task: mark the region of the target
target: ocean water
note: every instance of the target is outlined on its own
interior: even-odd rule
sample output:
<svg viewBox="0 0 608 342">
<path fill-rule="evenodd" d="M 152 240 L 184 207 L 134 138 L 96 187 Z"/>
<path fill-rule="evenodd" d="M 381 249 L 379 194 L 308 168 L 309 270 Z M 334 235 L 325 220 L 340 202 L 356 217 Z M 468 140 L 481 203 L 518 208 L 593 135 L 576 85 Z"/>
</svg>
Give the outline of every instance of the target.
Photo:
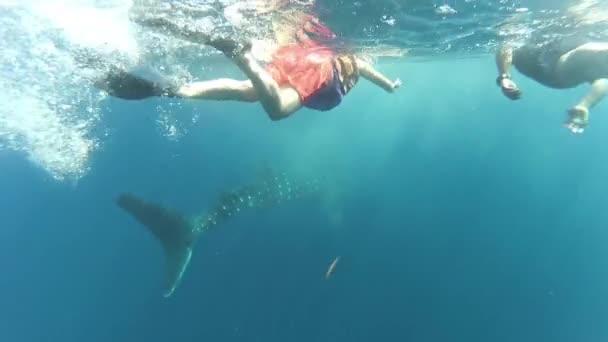
<svg viewBox="0 0 608 342">
<path fill-rule="evenodd" d="M 594 342 L 608 339 L 608 210 L 608 155 L 604 150 L 608 105 L 604 102 L 593 110 L 588 131 L 576 137 L 561 126 L 567 111 L 587 89 L 549 90 L 515 73 L 524 96 L 514 103 L 504 98 L 495 84 L 495 68 L 492 54 L 456 55 L 418 58 L 380 59 L 376 68 L 405 84 L 394 94 L 387 94 L 363 80 L 335 111 L 317 112 L 303 109 L 287 120 L 270 122 L 258 104 L 185 101 L 171 105 L 163 99 L 127 102 L 78 88 L 83 80 L 55 80 L 66 87 L 47 94 L 63 100 L 61 91 L 78 91 L 81 101 L 65 112 L 36 93 L 32 100 L 52 111 L 36 110 L 26 96 L 5 97 L 0 113 L 0 190 L 0 270 L 0 341 L 50 341 L 401 341 Z M 164 262 L 161 247 L 147 231 L 114 204 L 119 193 L 129 191 L 189 214 L 209 208 L 219 192 L 251 181 L 267 165 L 280 172 L 324 179 L 321 195 L 256 212 L 248 212 L 201 238 L 182 283 L 171 298 L 162 298 Z M 241 75 L 224 60 L 210 58 L 213 69 L 203 66 L 204 76 Z M 340 255 L 333 277 L 324 279 L 328 265 Z M 16 84 L 3 70 L 2 84 Z M 32 60 L 49 61 L 35 53 Z"/>
</svg>

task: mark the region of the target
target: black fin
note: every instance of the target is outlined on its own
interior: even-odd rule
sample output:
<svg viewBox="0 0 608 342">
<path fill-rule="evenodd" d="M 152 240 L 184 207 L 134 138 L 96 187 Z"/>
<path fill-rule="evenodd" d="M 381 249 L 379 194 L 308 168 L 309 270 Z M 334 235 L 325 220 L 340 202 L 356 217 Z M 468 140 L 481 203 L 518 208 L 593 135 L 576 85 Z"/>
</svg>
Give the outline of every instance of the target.
<svg viewBox="0 0 608 342">
<path fill-rule="evenodd" d="M 175 97 L 175 92 L 169 87 L 164 87 L 160 84 L 143 78 L 120 69 L 114 69 L 107 73 L 105 78 L 95 83 L 98 88 L 105 91 L 112 96 L 128 100 L 139 100 L 151 97 L 162 96 Z"/>
<path fill-rule="evenodd" d="M 117 200 L 117 204 L 122 208 L 128 212 L 148 229 L 160 242 L 165 252 L 166 258 L 166 283 L 164 296 L 167 297 L 173 293 L 178 285 L 186 269 L 191 258 L 193 244 L 196 237 L 193 231 L 192 223 L 178 213 L 154 203 L 147 202 L 131 194 L 121 194 Z"/>
</svg>

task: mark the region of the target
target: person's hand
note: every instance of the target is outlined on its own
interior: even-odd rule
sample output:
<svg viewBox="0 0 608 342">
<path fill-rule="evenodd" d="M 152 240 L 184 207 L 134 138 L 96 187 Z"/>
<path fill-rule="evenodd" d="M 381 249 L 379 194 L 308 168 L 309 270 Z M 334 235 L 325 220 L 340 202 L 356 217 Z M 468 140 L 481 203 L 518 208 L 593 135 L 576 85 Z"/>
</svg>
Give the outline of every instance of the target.
<svg viewBox="0 0 608 342">
<path fill-rule="evenodd" d="M 589 112 L 587 108 L 582 106 L 576 106 L 568 111 L 568 117 L 565 123 L 564 122 L 565 127 L 575 134 L 582 134 L 588 124 L 589 118 Z"/>
<path fill-rule="evenodd" d="M 398 78 L 393 82 L 392 89 L 393 87 L 393 91 L 398 88 L 402 85 L 402 81 Z"/>
<path fill-rule="evenodd" d="M 521 93 L 521 91 L 517 86 L 514 81 L 509 78 L 502 78 L 499 83 L 499 84 L 504 95 L 508 98 L 512 100 L 517 100 L 521 98 L 522 91 Z"/>
</svg>

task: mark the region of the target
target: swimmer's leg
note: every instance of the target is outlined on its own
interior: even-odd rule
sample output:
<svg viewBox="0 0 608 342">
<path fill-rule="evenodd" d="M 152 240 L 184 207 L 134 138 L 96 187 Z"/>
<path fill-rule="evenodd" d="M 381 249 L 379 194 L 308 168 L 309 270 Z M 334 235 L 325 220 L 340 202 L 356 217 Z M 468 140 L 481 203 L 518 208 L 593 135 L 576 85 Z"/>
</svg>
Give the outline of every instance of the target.
<svg viewBox="0 0 608 342">
<path fill-rule="evenodd" d="M 287 117 L 301 108 L 302 104 L 299 95 L 296 90 L 290 87 L 280 87 L 268 72 L 255 60 L 250 52 L 244 54 L 234 59 L 237 65 L 248 77 L 251 81 L 262 105 L 272 120 L 279 120 Z"/>
<path fill-rule="evenodd" d="M 588 124 L 589 118 L 589 110 L 599 103 L 604 98 L 608 95 L 608 79 L 599 79 L 592 82 L 591 88 L 587 95 L 575 106 L 568 111 L 568 118 L 565 123 L 566 127 L 574 133 L 583 133 L 585 128 Z"/>
<path fill-rule="evenodd" d="M 253 102 L 258 101 L 258 97 L 251 81 L 241 81 L 230 79 L 217 79 L 215 80 L 189 83 L 178 88 L 175 93 L 178 97 L 195 99 L 216 100 L 228 100 L 246 102 Z"/>
<path fill-rule="evenodd" d="M 279 120 L 287 117 L 302 107 L 299 95 L 296 90 L 290 87 L 281 87 L 272 77 L 255 59 L 250 51 L 251 46 L 248 44 L 241 46 L 236 42 L 228 39 L 219 38 L 210 40 L 209 45 L 219 50 L 232 59 L 235 63 L 246 75 L 250 80 L 261 104 L 272 120 Z"/>
<path fill-rule="evenodd" d="M 142 26 L 160 33 L 176 37 L 194 43 L 205 44 L 209 41 L 210 37 L 207 33 L 185 25 L 180 25 L 163 17 L 135 17 L 131 18 L 132 21 Z"/>
<path fill-rule="evenodd" d="M 230 79 L 219 79 L 207 81 L 189 83 L 180 87 L 164 86 L 159 83 L 150 81 L 125 71 L 113 71 L 107 75 L 104 79 L 96 83 L 97 87 L 107 92 L 112 96 L 128 100 L 139 100 L 157 96 L 198 99 L 211 100 L 228 100 L 246 102 L 254 102 L 259 100 L 251 81 L 241 81 Z"/>
</svg>

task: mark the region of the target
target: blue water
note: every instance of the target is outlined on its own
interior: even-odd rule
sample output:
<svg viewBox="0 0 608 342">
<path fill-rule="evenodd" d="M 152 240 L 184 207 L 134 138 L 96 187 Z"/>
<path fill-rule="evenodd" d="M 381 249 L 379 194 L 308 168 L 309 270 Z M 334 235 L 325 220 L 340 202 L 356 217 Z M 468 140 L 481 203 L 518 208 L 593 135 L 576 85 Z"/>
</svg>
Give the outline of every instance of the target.
<svg viewBox="0 0 608 342">
<path fill-rule="evenodd" d="M 604 150 L 608 121 L 605 103 L 594 109 L 587 133 L 575 137 L 561 126 L 567 109 L 584 94 L 585 87 L 564 91 L 546 89 L 515 74 L 524 93 L 522 101 L 510 102 L 496 88 L 493 56 L 426 62 L 390 61 L 377 65 L 382 72 L 405 81 L 396 95 L 387 94 L 363 81 L 337 109 L 326 113 L 303 110 L 287 120 L 271 123 L 258 105 L 189 101 L 180 113 L 186 121 L 193 110 L 202 118 L 177 142 L 161 137 L 153 110 L 161 100 L 127 102 L 109 98 L 102 125 L 112 133 L 92 158 L 91 171 L 75 185 L 56 181 L 16 152 L 1 152 L 0 243 L 0 335 L 2 341 L 307 341 L 461 341 L 471 342 L 554 341 L 605 341 L 608 337 L 608 267 L 607 192 L 608 156 Z M 174 297 L 162 299 L 163 257 L 159 245 L 142 227 L 115 206 L 114 199 L 120 192 L 131 191 L 191 214 L 207 207 L 220 190 L 248 182 L 264 162 L 281 169 L 331 177 L 331 201 L 306 200 L 239 218 L 204 238 L 197 246 L 190 268 Z M 330 281 L 323 278 L 330 262 L 338 255 L 342 256 Z"/>
</svg>

